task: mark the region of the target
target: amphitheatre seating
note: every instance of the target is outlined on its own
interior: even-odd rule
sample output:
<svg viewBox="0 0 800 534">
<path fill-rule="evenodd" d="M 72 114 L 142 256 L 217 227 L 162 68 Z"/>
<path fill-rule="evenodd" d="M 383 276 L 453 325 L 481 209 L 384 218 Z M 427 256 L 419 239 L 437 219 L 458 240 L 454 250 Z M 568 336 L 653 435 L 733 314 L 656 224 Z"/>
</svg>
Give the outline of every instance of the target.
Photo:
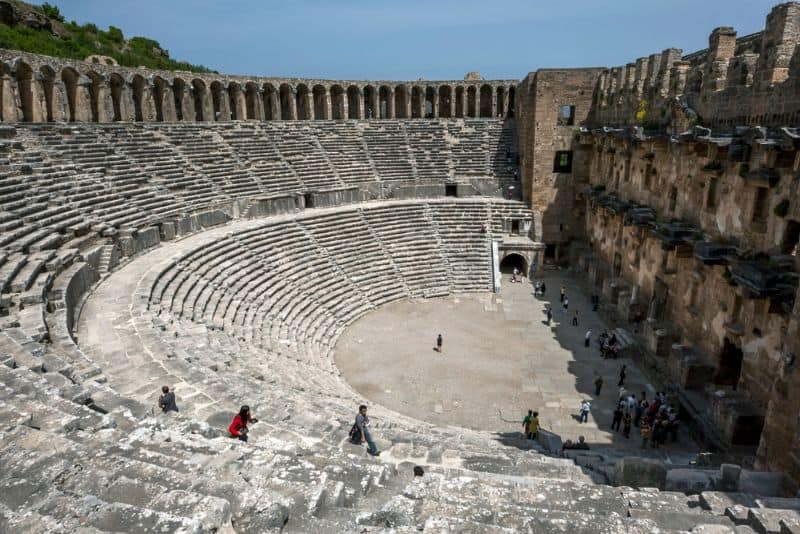
<svg viewBox="0 0 800 534">
<path fill-rule="evenodd" d="M 748 501 L 745 512 L 682 494 L 606 486 L 607 477 L 520 441 L 508 446 L 487 433 L 433 426 L 375 407 L 373 425 L 384 454 L 378 461 L 344 440 L 356 405 L 362 400 L 341 378 L 333 361 L 336 340 L 346 326 L 379 305 L 402 299 L 491 290 L 490 242 L 504 230 L 503 217 L 531 215 L 524 203 L 484 198 L 372 202 L 233 222 L 168 243 L 120 263 L 119 250 L 132 231 L 161 232 L 171 217 L 200 211 L 225 201 L 399 180 L 428 182 L 477 177 L 505 180 L 505 149 L 512 144 L 498 120 L 461 121 L 356 121 L 316 123 L 272 123 L 19 126 L 15 139 L 0 142 L 0 460 L 0 531 L 242 531 L 337 532 L 381 528 L 478 531 L 527 528 L 532 531 L 674 531 L 704 524 L 732 527 L 735 520 L 762 530 L 793 519 L 790 503 Z M 224 436 L 234 406 L 249 402 L 262 421 L 253 426 L 249 445 Z M 168 417 L 154 415 L 153 400 L 164 382 L 177 389 L 181 413 Z M 414 480 L 409 469 L 424 463 L 427 475 Z"/>
</svg>

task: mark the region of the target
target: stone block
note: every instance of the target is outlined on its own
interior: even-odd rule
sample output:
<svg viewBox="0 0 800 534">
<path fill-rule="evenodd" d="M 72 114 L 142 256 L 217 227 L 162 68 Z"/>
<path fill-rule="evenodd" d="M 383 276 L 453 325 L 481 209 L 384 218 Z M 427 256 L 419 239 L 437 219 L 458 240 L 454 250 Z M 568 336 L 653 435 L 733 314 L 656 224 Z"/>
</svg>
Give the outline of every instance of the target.
<svg viewBox="0 0 800 534">
<path fill-rule="evenodd" d="M 667 470 L 663 462 L 654 459 L 633 457 L 627 457 L 618 461 L 615 467 L 615 481 L 617 486 L 628 486 L 636 488 L 654 487 L 662 490 L 666 487 L 667 474 Z"/>
<path fill-rule="evenodd" d="M 669 491 L 678 491 L 692 494 L 699 493 L 710 490 L 714 488 L 714 482 L 713 477 L 716 473 L 703 470 L 693 469 L 670 469 L 667 474 L 665 489 Z"/>
<path fill-rule="evenodd" d="M 543 446 L 548 452 L 553 453 L 560 454 L 562 446 L 562 441 L 559 435 L 545 430 L 540 429 L 536 438 L 539 444 Z"/>
<path fill-rule="evenodd" d="M 741 466 L 734 464 L 722 464 L 720 467 L 720 477 L 719 488 L 721 491 L 732 492 L 738 491 L 739 487 L 739 482 L 741 474 Z"/>
</svg>

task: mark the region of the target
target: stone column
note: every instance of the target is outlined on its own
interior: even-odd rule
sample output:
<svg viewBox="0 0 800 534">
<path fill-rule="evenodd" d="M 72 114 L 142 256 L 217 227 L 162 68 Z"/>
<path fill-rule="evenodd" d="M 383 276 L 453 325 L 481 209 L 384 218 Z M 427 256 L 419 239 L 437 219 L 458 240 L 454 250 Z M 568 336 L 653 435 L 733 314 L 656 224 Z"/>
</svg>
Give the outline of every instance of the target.
<svg viewBox="0 0 800 534">
<path fill-rule="evenodd" d="M 292 87 L 288 100 L 289 106 L 289 120 L 297 120 L 296 92 L 296 90 Z"/>
<path fill-rule="evenodd" d="M 257 88 L 255 96 L 254 109 L 254 120 L 261 121 L 265 121 L 264 96 L 264 92 L 262 88 Z"/>
<path fill-rule="evenodd" d="M 394 89 L 389 88 L 387 95 L 387 119 L 395 119 L 395 100 Z"/>
<path fill-rule="evenodd" d="M 31 85 L 32 119 L 33 122 L 47 122 L 47 108 L 43 82 L 45 77 L 39 72 L 34 72 L 32 76 Z"/>
<path fill-rule="evenodd" d="M 456 95 L 455 88 L 451 86 L 450 89 L 450 96 L 449 109 L 450 111 L 449 115 L 451 119 L 456 117 Z"/>
<path fill-rule="evenodd" d="M 175 106 L 175 100 L 172 88 L 164 82 L 161 93 L 161 102 L 160 102 L 162 113 L 162 122 L 177 122 L 177 112 Z"/>
<path fill-rule="evenodd" d="M 497 116 L 505 117 L 507 113 L 507 105 L 508 99 L 507 88 L 502 88 L 504 89 L 501 96 L 500 109 L 497 110 Z"/>
<path fill-rule="evenodd" d="M 411 101 L 412 103 L 411 94 L 412 94 L 407 88 L 406 92 L 404 104 L 405 108 L 405 115 L 407 119 L 412 118 L 412 106 Z"/>
<path fill-rule="evenodd" d="M 189 84 L 184 84 L 181 99 L 181 106 L 182 120 L 185 122 L 196 122 L 196 113 L 194 103 L 194 88 Z"/>
<path fill-rule="evenodd" d="M 374 87 L 371 96 L 371 105 L 373 114 L 372 117 L 374 119 L 380 119 L 380 103 L 379 90 Z"/>
<path fill-rule="evenodd" d="M 201 105 L 204 122 L 214 122 L 215 120 L 213 101 L 213 96 L 210 87 L 205 87 L 202 94 L 201 99 Z"/>
<path fill-rule="evenodd" d="M 346 89 L 343 95 L 341 108 L 342 110 L 342 120 L 346 120 L 349 119 L 349 98 Z"/>
<path fill-rule="evenodd" d="M 113 122 L 114 118 L 114 110 L 109 78 L 106 76 L 101 76 L 94 85 L 98 108 L 98 122 L 105 123 Z"/>
<path fill-rule="evenodd" d="M 2 74 L 2 116 L 3 122 L 12 123 L 18 122 L 21 114 L 21 108 L 18 106 L 16 92 L 16 80 L 8 74 Z"/>
<path fill-rule="evenodd" d="M 270 105 L 272 112 L 272 120 L 278 121 L 282 120 L 282 113 L 279 95 L 278 91 L 274 90 L 269 94 Z"/>
<path fill-rule="evenodd" d="M 79 75 L 75 89 L 74 114 L 76 115 L 71 119 L 75 122 L 92 122 L 92 117 L 90 87 L 92 84 L 91 80 L 86 75 Z"/>
<path fill-rule="evenodd" d="M 323 97 L 324 101 L 324 105 L 325 117 L 328 121 L 333 119 L 332 101 L 332 97 L 330 89 L 327 85 L 324 89 L 325 92 Z"/>
<path fill-rule="evenodd" d="M 490 116 L 493 118 L 497 116 L 497 105 L 496 88 L 492 87 L 491 95 L 490 100 L 490 110 L 491 108 Z"/>
<path fill-rule="evenodd" d="M 214 119 L 216 121 L 230 121 L 231 118 L 229 92 L 223 87 L 219 87 L 217 91 L 217 100 L 219 103 L 219 116 L 215 116 Z"/>
<path fill-rule="evenodd" d="M 315 118 L 314 100 L 313 95 L 313 90 L 309 90 L 305 96 L 305 103 L 308 114 L 308 120 L 314 120 Z"/>
<path fill-rule="evenodd" d="M 439 118 L 439 95 L 438 88 L 434 87 L 433 89 L 432 106 L 432 112 L 433 118 Z M 426 97 L 427 95 L 427 88 L 426 90 Z"/>
<path fill-rule="evenodd" d="M 363 88 L 359 87 L 358 92 L 357 102 L 359 107 L 357 117 L 361 120 L 365 119 L 365 108 L 366 100 L 364 94 Z"/>
<path fill-rule="evenodd" d="M 235 115 L 237 120 L 246 120 L 247 116 L 247 111 L 246 98 L 245 93 L 242 87 L 239 87 L 234 93 L 233 102 L 235 106 Z"/>
</svg>

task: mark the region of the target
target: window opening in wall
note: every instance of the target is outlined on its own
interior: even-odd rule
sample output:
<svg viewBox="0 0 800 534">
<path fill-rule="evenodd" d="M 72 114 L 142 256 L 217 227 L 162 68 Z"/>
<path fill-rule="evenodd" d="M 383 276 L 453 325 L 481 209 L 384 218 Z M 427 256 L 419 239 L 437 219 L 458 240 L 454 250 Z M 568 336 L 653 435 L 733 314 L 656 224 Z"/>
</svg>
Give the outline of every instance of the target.
<svg viewBox="0 0 800 534">
<path fill-rule="evenodd" d="M 553 172 L 562 173 L 571 173 L 572 167 L 572 151 L 557 151 L 555 156 Z"/>
<path fill-rule="evenodd" d="M 452 197 L 457 197 L 457 184 L 445 184 L 445 196 Z"/>
<path fill-rule="evenodd" d="M 520 221 L 517 219 L 512 219 L 511 224 L 511 233 L 514 234 L 519 234 L 520 230 Z"/>
<path fill-rule="evenodd" d="M 708 189 L 706 203 L 706 208 L 713 209 L 717 207 L 717 202 L 718 178 L 713 177 L 709 179 Z"/>
<path fill-rule="evenodd" d="M 753 208 L 753 216 L 752 220 L 755 222 L 766 222 L 767 201 L 768 189 L 760 186 L 756 191 Z"/>
<path fill-rule="evenodd" d="M 673 186 L 670 190 L 669 199 L 669 204 L 668 211 L 673 212 L 674 212 L 676 208 L 677 198 L 677 188 Z"/>
<path fill-rule="evenodd" d="M 544 255 L 545 259 L 554 260 L 556 256 L 556 245 L 554 244 L 546 244 L 545 247 Z"/>
<path fill-rule="evenodd" d="M 575 115 L 575 105 L 561 105 L 559 109 L 557 125 L 562 126 L 567 126 L 574 125 Z"/>
<path fill-rule="evenodd" d="M 313 208 L 314 206 L 313 195 L 309 193 L 305 193 L 307 194 L 304 194 L 304 203 L 306 208 Z"/>
<path fill-rule="evenodd" d="M 784 233 L 782 248 L 783 253 L 794 256 L 800 256 L 800 222 L 793 220 L 788 220 Z"/>
</svg>

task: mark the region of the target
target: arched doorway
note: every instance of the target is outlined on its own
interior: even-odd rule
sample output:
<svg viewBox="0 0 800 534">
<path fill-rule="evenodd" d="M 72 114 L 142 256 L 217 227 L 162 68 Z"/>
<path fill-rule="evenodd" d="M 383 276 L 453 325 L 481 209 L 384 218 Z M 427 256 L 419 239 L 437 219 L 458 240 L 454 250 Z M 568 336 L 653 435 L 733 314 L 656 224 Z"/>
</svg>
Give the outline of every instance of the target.
<svg viewBox="0 0 800 534">
<path fill-rule="evenodd" d="M 488 85 L 483 85 L 480 89 L 480 94 L 479 113 L 480 117 L 485 118 L 492 118 L 492 87 Z"/>
<path fill-rule="evenodd" d="M 333 85 L 330 89 L 331 108 L 332 116 L 331 118 L 335 120 L 342 120 L 347 118 L 345 111 L 345 93 L 343 88 L 339 85 Z"/>
<path fill-rule="evenodd" d="M 361 111 L 361 92 L 359 88 L 351 85 L 347 88 L 348 111 L 348 119 L 359 119 Z"/>
<path fill-rule="evenodd" d="M 451 118 L 452 90 L 450 86 L 444 85 L 439 87 L 438 96 L 438 107 L 439 117 L 446 118 Z"/>
<path fill-rule="evenodd" d="M 515 268 L 521 273 L 523 277 L 527 277 L 528 271 L 527 260 L 522 255 L 515 253 L 510 253 L 503 258 L 500 263 L 500 272 L 504 274 L 512 274 Z"/>
<path fill-rule="evenodd" d="M 719 359 L 719 366 L 713 380 L 715 385 L 726 385 L 736 389 L 740 378 L 743 358 L 743 353 L 742 349 L 736 346 L 726 337 L 724 343 Z"/>
<path fill-rule="evenodd" d="M 394 98 L 395 118 L 409 118 L 407 113 L 408 103 L 408 91 L 406 86 L 402 85 L 398 85 L 395 89 L 394 94 Z"/>
<path fill-rule="evenodd" d="M 313 101 L 314 117 L 316 120 L 329 119 L 331 118 L 327 116 L 327 106 L 328 93 L 325 87 L 321 85 L 315 85 L 312 89 Z"/>
</svg>

